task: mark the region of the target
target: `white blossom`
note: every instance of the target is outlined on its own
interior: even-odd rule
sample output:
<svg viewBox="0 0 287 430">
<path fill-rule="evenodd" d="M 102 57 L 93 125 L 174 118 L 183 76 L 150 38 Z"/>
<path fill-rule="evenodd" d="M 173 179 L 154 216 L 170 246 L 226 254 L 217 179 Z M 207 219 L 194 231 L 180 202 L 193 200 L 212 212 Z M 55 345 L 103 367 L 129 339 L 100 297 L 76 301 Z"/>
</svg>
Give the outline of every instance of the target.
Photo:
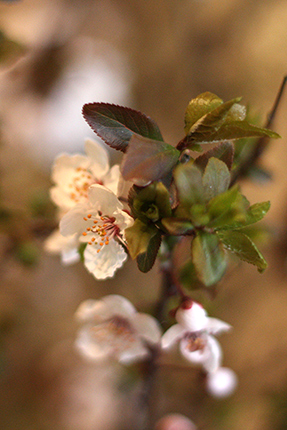
<svg viewBox="0 0 287 430">
<path fill-rule="evenodd" d="M 113 276 L 116 270 L 122 266 L 127 257 L 127 255 L 123 247 L 120 243 L 124 243 L 124 230 L 133 224 L 133 219 L 123 210 L 123 206 L 114 193 L 103 186 L 96 184 L 88 188 L 88 197 L 85 202 L 78 204 L 66 214 L 65 214 L 60 223 L 60 230 L 61 234 L 68 237 L 74 234 L 78 237 L 81 242 L 86 242 L 87 244 L 84 254 L 84 263 L 87 269 L 98 279 L 105 279 Z"/>
<path fill-rule="evenodd" d="M 119 295 L 108 295 L 99 300 L 89 300 L 85 301 L 81 304 L 76 312 L 76 318 L 82 325 L 78 333 L 76 341 L 76 347 L 83 356 L 94 361 L 101 362 L 109 358 L 113 358 L 124 364 L 129 364 L 147 358 L 150 353 L 150 348 L 160 344 L 161 331 L 157 320 L 150 315 L 143 313 L 138 313 L 130 301 Z"/>
<path fill-rule="evenodd" d="M 202 306 L 195 302 L 189 301 L 183 303 L 176 312 L 175 317 L 178 323 L 170 327 L 164 334 L 162 338 L 162 348 L 168 348 L 177 342 L 179 342 L 180 351 L 187 360 L 195 364 L 200 364 L 208 372 L 215 372 L 221 364 L 222 358 L 222 351 L 219 343 L 214 335 L 228 330 L 232 327 L 219 319 L 208 317 L 206 312 Z"/>
<path fill-rule="evenodd" d="M 237 375 L 232 369 L 225 367 L 220 367 L 216 372 L 208 374 L 206 383 L 208 393 L 214 397 L 219 398 L 225 398 L 233 394 L 233 393 L 237 387 L 238 381 Z"/>
<path fill-rule="evenodd" d="M 118 164 L 110 168 L 108 153 L 102 145 L 88 137 L 85 141 L 85 150 L 87 155 L 75 154 L 74 155 L 62 154 L 57 157 L 52 168 L 52 180 L 55 185 L 51 188 L 50 193 L 52 201 L 58 206 L 58 219 L 60 220 L 65 213 L 77 204 L 85 202 L 88 198 L 88 188 L 93 184 L 101 184 L 108 188 L 116 194 L 120 178 L 121 177 Z M 51 254 L 60 254 L 63 264 L 67 265 L 72 264 L 80 260 L 80 256 L 78 252 L 79 242 L 78 237 L 74 234 L 65 237 L 61 235 L 59 229 L 55 229 L 51 234 L 44 242 L 44 249 Z"/>
<path fill-rule="evenodd" d="M 106 149 L 99 143 L 91 139 L 87 138 L 85 141 L 85 151 L 87 155 L 77 154 L 71 155 L 63 153 L 57 157 L 52 168 L 52 180 L 55 185 L 51 188 L 50 193 L 52 201 L 62 210 L 66 212 L 77 204 L 82 203 L 86 201 L 89 187 L 93 184 L 102 184 L 116 194 L 120 175 L 118 164 L 110 168 L 108 153 Z"/>
<path fill-rule="evenodd" d="M 80 255 L 78 251 L 79 242 L 78 238 L 75 234 L 65 237 L 60 233 L 59 229 L 55 229 L 51 234 L 44 242 L 44 248 L 48 253 L 52 254 L 61 255 L 61 260 L 64 265 L 69 265 L 78 262 L 80 259 Z"/>
</svg>

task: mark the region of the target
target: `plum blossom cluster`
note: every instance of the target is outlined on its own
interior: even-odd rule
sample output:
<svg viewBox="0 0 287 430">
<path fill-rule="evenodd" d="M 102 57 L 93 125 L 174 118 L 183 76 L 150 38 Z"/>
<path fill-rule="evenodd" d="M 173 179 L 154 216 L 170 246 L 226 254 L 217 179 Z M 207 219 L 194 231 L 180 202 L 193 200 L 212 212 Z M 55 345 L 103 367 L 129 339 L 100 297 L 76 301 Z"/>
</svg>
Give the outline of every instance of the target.
<svg viewBox="0 0 287 430">
<path fill-rule="evenodd" d="M 186 299 L 176 312 L 175 317 L 178 323 L 171 326 L 163 335 L 159 322 L 149 314 L 137 312 L 135 308 L 130 301 L 120 295 L 108 295 L 99 300 L 87 300 L 82 303 L 76 312 L 76 318 L 80 325 L 76 341 L 76 348 L 83 356 L 92 361 L 99 362 L 109 359 L 114 359 L 123 364 L 131 364 L 147 358 L 156 349 L 158 353 L 164 353 L 178 342 L 183 357 L 190 363 L 196 366 L 200 365 L 207 375 L 207 392 L 217 397 L 223 397 L 232 394 L 236 386 L 237 380 L 235 373 L 230 369 L 222 367 L 222 348 L 214 336 L 232 329 L 230 325 L 218 319 L 209 317 L 203 307 L 199 304 Z"/>
<path fill-rule="evenodd" d="M 97 280 L 113 277 L 129 256 L 136 261 L 140 272 L 147 273 L 158 259 L 164 280 L 160 308 L 164 309 L 172 295 L 177 297 L 179 305 L 174 314 L 176 322 L 163 335 L 160 322 L 162 316 L 157 314 L 158 320 L 149 314 L 139 313 L 126 298 L 116 295 L 108 295 L 99 300 L 88 300 L 82 303 L 76 313 L 80 326 L 75 346 L 82 355 L 96 362 L 111 359 L 127 364 L 147 359 L 159 361 L 175 345 L 189 364 L 201 367 L 206 376 L 207 391 L 217 397 L 225 397 L 233 392 L 238 381 L 232 370 L 222 366 L 223 354 L 216 336 L 229 331 L 232 327 L 223 321 L 208 316 L 204 308 L 189 297 L 189 292 L 195 287 L 214 288 L 224 275 L 228 267 L 229 253 L 235 254 L 238 258 L 257 267 L 262 273 L 268 264 L 252 239 L 252 225 L 263 219 L 270 206 L 270 201 L 251 204 L 234 183 L 240 172 L 238 168 L 240 153 L 235 151 L 233 141 L 246 138 L 279 138 L 275 132 L 248 123 L 245 108 L 239 104 L 240 97 L 224 102 L 214 94 L 206 92 L 191 100 L 185 112 L 185 135 L 175 146 L 165 142 L 158 126 L 151 118 L 133 109 L 106 103 L 90 103 L 83 106 L 83 116 L 98 136 L 110 147 L 123 153 L 121 166 L 110 167 L 107 151 L 99 143 L 88 139 L 85 144 L 86 155 L 59 155 L 53 167 L 51 197 L 58 209 L 59 227 L 46 241 L 46 249 L 61 256 L 63 262 L 69 264 L 83 257 L 85 267 Z M 202 151 L 205 144 L 216 144 L 210 149 Z M 202 152 L 195 159 L 190 155 Z"/>
<path fill-rule="evenodd" d="M 50 192 L 51 198 L 58 208 L 59 227 L 46 241 L 45 246 L 46 250 L 52 253 L 60 254 L 64 264 L 72 264 L 80 259 L 79 250 L 82 246 L 86 248 L 83 253 L 84 263 L 87 269 L 98 279 L 104 279 L 113 276 L 115 272 L 124 262 L 127 258 L 125 247 L 124 230 L 133 224 L 133 219 L 123 209 L 123 204 L 117 199 L 117 193 L 120 177 L 119 165 L 110 166 L 107 151 L 102 145 L 92 139 L 86 139 L 85 144 L 86 155 L 77 154 L 73 155 L 62 154 L 57 157 L 52 169 L 52 180 L 54 184 Z"/>
<path fill-rule="evenodd" d="M 223 354 L 220 344 L 214 336 L 231 330 L 231 326 L 227 323 L 217 318 L 208 317 L 206 310 L 199 304 L 189 299 L 185 299 L 181 305 L 176 311 L 175 316 L 177 323 L 173 325 L 163 334 L 161 344 L 163 350 L 168 350 L 176 344 L 179 344 L 180 354 L 189 362 L 197 366 L 202 366 L 207 375 L 207 389 L 210 394 L 216 397 L 223 397 L 232 394 L 237 384 L 237 378 L 234 372 L 230 369 L 222 367 Z"/>
</svg>

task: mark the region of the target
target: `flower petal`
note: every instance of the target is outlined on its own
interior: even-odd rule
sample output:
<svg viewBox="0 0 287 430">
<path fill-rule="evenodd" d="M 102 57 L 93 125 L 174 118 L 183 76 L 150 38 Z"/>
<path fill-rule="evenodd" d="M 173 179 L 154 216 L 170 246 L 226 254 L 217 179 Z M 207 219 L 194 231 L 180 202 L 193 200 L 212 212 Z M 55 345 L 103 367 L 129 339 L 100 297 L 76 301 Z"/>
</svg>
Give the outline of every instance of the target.
<svg viewBox="0 0 287 430">
<path fill-rule="evenodd" d="M 229 324 L 219 319 L 215 318 L 208 317 L 207 325 L 206 326 L 206 330 L 211 334 L 216 335 L 226 331 L 228 331 L 232 329 L 232 326 Z"/>
<path fill-rule="evenodd" d="M 94 206 L 105 215 L 113 215 L 113 213 L 119 210 L 123 209 L 123 206 L 114 193 L 103 186 L 98 184 L 95 184 L 90 186 L 88 193 L 88 197 L 91 204 Z"/>
<path fill-rule="evenodd" d="M 89 159 L 85 156 L 80 154 L 71 155 L 63 153 L 56 158 L 54 163 L 52 167 L 52 171 L 51 178 L 54 183 L 63 187 L 67 187 L 72 181 L 75 175 L 75 170 L 79 167 L 87 168 L 90 163 Z"/>
<path fill-rule="evenodd" d="M 114 193 L 114 194 L 119 195 L 118 192 L 118 187 L 121 174 L 120 173 L 120 169 L 119 165 L 114 165 L 107 173 L 102 179 L 103 185 Z"/>
<path fill-rule="evenodd" d="M 216 372 L 211 373 L 207 375 L 207 389 L 208 393 L 214 397 L 219 398 L 224 398 L 230 396 L 235 391 L 238 384 L 238 379 L 236 373 L 232 369 L 224 367 L 220 367 Z"/>
<path fill-rule="evenodd" d="M 115 224 L 119 227 L 121 232 L 123 232 L 126 228 L 131 227 L 134 222 L 134 219 L 128 214 L 124 211 L 118 211 L 113 214 L 116 220 L 115 219 Z"/>
<path fill-rule="evenodd" d="M 108 245 L 103 245 L 99 253 L 98 253 L 96 248 L 92 245 L 87 245 L 87 246 L 84 252 L 84 263 L 89 272 L 92 273 L 95 278 L 100 279 L 104 279 L 108 278 L 113 277 L 116 270 L 122 266 L 124 262 L 127 258 L 127 255 L 122 246 L 117 243 L 114 239 L 111 239 Z"/>
<path fill-rule="evenodd" d="M 132 325 L 138 333 L 138 335 L 150 344 L 154 344 L 159 343 L 161 336 L 161 330 L 160 326 L 158 322 L 155 318 L 148 314 L 144 313 L 136 313 L 131 321 Z"/>
<path fill-rule="evenodd" d="M 203 349 L 194 351 L 190 351 L 188 348 L 188 340 L 183 338 L 180 342 L 180 350 L 183 356 L 189 361 L 195 364 L 201 364 L 207 372 L 215 372 L 221 364 L 222 356 L 222 351 L 219 343 L 213 336 L 207 335 L 207 344 Z"/>
<path fill-rule="evenodd" d="M 98 300 L 89 299 L 82 302 L 76 311 L 75 316 L 76 319 L 81 322 L 93 322 L 94 324 L 103 322 L 108 320 L 115 316 L 119 316 L 129 318 L 136 313 L 136 309 L 130 301 L 124 297 L 119 295 L 108 295 Z"/>
<path fill-rule="evenodd" d="M 60 187 L 56 186 L 50 188 L 50 197 L 54 204 L 65 211 L 66 211 L 73 207 L 74 203 L 67 193 Z"/>
<path fill-rule="evenodd" d="M 87 322 L 100 323 L 104 321 L 110 317 L 110 313 L 107 305 L 101 300 L 97 300 L 89 299 L 82 302 L 77 309 L 75 313 L 75 318 L 80 322 Z"/>
<path fill-rule="evenodd" d="M 174 324 L 164 333 L 161 340 L 162 349 L 169 348 L 177 341 L 182 338 L 184 334 L 187 330 L 179 324 Z"/>
<path fill-rule="evenodd" d="M 69 236 L 65 237 L 61 235 L 59 230 L 57 229 L 44 241 L 44 249 L 48 252 L 52 254 L 60 254 L 63 265 L 67 265 L 74 264 L 80 260 L 80 256 L 77 249 L 79 242 L 76 235 Z"/>
<path fill-rule="evenodd" d="M 221 364 L 222 360 L 222 350 L 220 345 L 216 338 L 212 337 L 214 336 L 209 335 L 208 338 L 208 342 L 206 347 L 209 351 L 209 355 L 208 356 L 203 364 L 203 366 L 207 372 L 213 372 L 217 371 Z"/>
<path fill-rule="evenodd" d="M 133 342 L 129 348 L 127 348 L 119 353 L 118 354 L 118 359 L 120 363 L 129 365 L 133 363 L 144 359 L 148 357 L 149 353 L 148 349 L 139 341 L 135 342 Z"/>
<path fill-rule="evenodd" d="M 75 234 L 79 235 L 86 230 L 86 222 L 83 218 L 89 213 L 90 208 L 88 204 L 78 204 L 66 213 L 61 220 L 59 225 L 60 229 L 60 233 L 64 236 L 69 236 Z"/>
<path fill-rule="evenodd" d="M 107 306 L 110 318 L 112 316 L 120 316 L 124 317 L 129 318 L 134 314 L 136 313 L 136 310 L 134 306 L 129 300 L 124 297 L 120 295 L 106 295 L 108 296 L 104 296 L 101 300 Z"/>
<path fill-rule="evenodd" d="M 207 324 L 208 320 L 207 314 L 205 310 L 202 306 L 195 302 L 193 302 L 190 308 L 187 309 L 181 306 L 177 311 L 175 317 L 178 323 L 180 324 L 191 332 L 199 331 L 205 329 Z"/>
<path fill-rule="evenodd" d="M 87 137 L 85 140 L 85 151 L 89 158 L 91 162 L 90 168 L 96 178 L 100 179 L 108 172 L 109 168 L 109 159 L 107 150 L 103 146 L 103 145 L 96 141 Z"/>
<path fill-rule="evenodd" d="M 100 344 L 94 341 L 90 334 L 90 327 L 84 326 L 78 333 L 75 343 L 75 345 L 78 350 L 84 357 L 89 359 L 98 361 L 102 361 L 111 355 L 112 347 L 107 343 L 100 342 Z"/>
</svg>

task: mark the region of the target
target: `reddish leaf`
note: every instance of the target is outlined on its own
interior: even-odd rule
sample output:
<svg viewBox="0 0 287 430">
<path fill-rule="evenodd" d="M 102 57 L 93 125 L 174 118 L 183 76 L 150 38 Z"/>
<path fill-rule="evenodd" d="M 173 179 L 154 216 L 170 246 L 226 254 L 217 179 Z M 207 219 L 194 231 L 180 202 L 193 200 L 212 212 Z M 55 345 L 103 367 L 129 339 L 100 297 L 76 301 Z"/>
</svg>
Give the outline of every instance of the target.
<svg viewBox="0 0 287 430">
<path fill-rule="evenodd" d="M 151 139 L 148 139 L 138 135 L 133 135 L 130 141 L 127 153 L 124 155 L 121 167 L 121 172 L 125 180 L 133 181 L 136 185 L 145 185 L 151 181 L 156 181 L 166 176 L 174 167 L 178 161 L 180 154 L 180 152 L 171 145 Z"/>
<path fill-rule="evenodd" d="M 147 138 L 153 139 L 157 141 L 163 141 L 161 133 L 156 123 L 151 118 L 140 112 L 129 108 L 107 103 L 92 103 L 83 105 L 83 116 L 94 132 L 113 148 L 125 152 L 131 138 L 134 134 L 138 134 Z"/>
<path fill-rule="evenodd" d="M 234 145 L 230 142 L 226 141 L 228 142 L 223 142 L 217 146 L 207 151 L 199 156 L 195 159 L 194 164 L 195 165 L 203 170 L 204 170 L 210 158 L 213 157 L 217 158 L 224 162 L 225 162 L 230 171 L 231 170 L 233 162 L 234 152 Z"/>
</svg>

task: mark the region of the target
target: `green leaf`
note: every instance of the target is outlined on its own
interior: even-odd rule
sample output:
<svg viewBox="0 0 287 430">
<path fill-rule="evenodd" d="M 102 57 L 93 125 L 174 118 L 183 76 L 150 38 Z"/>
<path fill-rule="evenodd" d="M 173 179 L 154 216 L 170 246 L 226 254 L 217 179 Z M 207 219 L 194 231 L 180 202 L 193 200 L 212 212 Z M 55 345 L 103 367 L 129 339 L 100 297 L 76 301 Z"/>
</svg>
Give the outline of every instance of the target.
<svg viewBox="0 0 287 430">
<path fill-rule="evenodd" d="M 216 95 L 209 92 L 206 92 L 199 95 L 195 98 L 190 101 L 185 114 L 185 127 L 184 129 L 187 135 L 188 134 L 192 126 L 201 118 L 206 114 L 214 109 L 220 105 L 223 104 L 223 100 L 216 96 Z"/>
<path fill-rule="evenodd" d="M 167 218 L 162 218 L 161 223 L 168 233 L 172 235 L 185 235 L 190 233 L 194 231 L 194 227 L 190 221 L 186 219 L 180 218 L 171 217 Z"/>
<path fill-rule="evenodd" d="M 270 207 L 270 203 L 271 202 L 267 201 L 265 202 L 257 203 L 253 205 L 248 208 L 245 214 L 245 218 L 241 221 L 234 222 L 230 224 L 229 224 L 222 228 L 224 230 L 233 230 L 240 229 L 255 223 L 263 219 L 267 212 L 269 211 Z"/>
<path fill-rule="evenodd" d="M 237 121 L 233 122 L 224 124 L 217 130 L 212 131 L 208 134 L 202 134 L 201 138 L 204 140 L 199 143 L 210 143 L 222 141 L 227 140 L 234 140 L 243 138 L 254 137 L 258 137 L 281 138 L 278 134 L 273 131 L 263 128 L 258 127 L 250 124 L 246 121 Z"/>
<path fill-rule="evenodd" d="M 156 181 L 163 178 L 171 172 L 179 160 L 180 152 L 171 145 L 137 135 L 133 135 L 131 139 L 126 153 L 123 158 L 121 166 L 121 172 L 125 180 L 131 181 L 139 185 L 144 185 L 151 181 Z"/>
<path fill-rule="evenodd" d="M 202 284 L 198 279 L 196 272 L 195 267 L 191 259 L 192 258 L 189 258 L 180 269 L 179 272 L 179 280 L 181 285 L 188 290 L 193 290 L 203 286 L 202 285 Z"/>
<path fill-rule="evenodd" d="M 272 179 L 272 175 L 269 171 L 262 167 L 257 165 L 253 165 L 248 169 L 247 174 L 248 178 L 260 184 L 264 184 L 269 183 Z"/>
<path fill-rule="evenodd" d="M 150 241 L 152 237 L 158 234 L 158 229 L 152 224 L 147 224 L 138 219 L 136 219 L 133 225 L 125 230 L 125 236 L 127 241 L 129 253 L 132 259 L 136 259 L 138 255 L 147 251 Z"/>
<path fill-rule="evenodd" d="M 208 287 L 213 285 L 217 283 L 222 277 L 225 271 L 227 266 L 225 253 L 218 237 L 214 234 L 210 234 L 205 232 L 201 232 L 192 242 L 192 259 L 198 278 L 202 283 Z"/>
<path fill-rule="evenodd" d="M 230 173 L 226 164 L 222 161 L 216 158 L 212 157 L 209 160 L 203 175 L 202 179 L 205 195 L 207 201 L 212 199 L 214 197 L 227 191 L 230 183 Z"/>
<path fill-rule="evenodd" d="M 206 138 L 215 133 L 219 130 L 224 123 L 229 112 L 233 105 L 238 102 L 242 98 L 237 98 L 221 104 L 211 111 L 202 117 L 195 123 L 192 126 L 188 133 L 187 138 L 188 143 L 195 142 L 201 143 L 206 142 Z"/>
<path fill-rule="evenodd" d="M 148 138 L 158 141 L 162 141 L 162 135 L 156 123 L 151 118 L 140 112 L 129 108 L 107 103 L 91 103 L 83 105 L 83 116 L 94 132 L 113 148 L 125 152 L 126 149 L 131 138 L 135 133 Z"/>
<path fill-rule="evenodd" d="M 211 199 L 208 205 L 208 212 L 210 216 L 211 221 L 208 223 L 208 227 L 215 228 L 223 228 L 227 225 L 230 225 L 236 222 L 242 223 L 246 221 L 246 212 L 249 205 L 249 202 L 240 194 L 238 186 L 234 186 L 223 194 L 220 194 Z"/>
<path fill-rule="evenodd" d="M 229 142 L 223 142 L 221 143 L 215 147 L 205 152 L 196 158 L 194 162 L 194 165 L 204 170 L 210 158 L 213 157 L 217 158 L 224 162 L 230 170 L 231 170 L 233 162 L 234 152 L 234 147 L 233 143 Z"/>
<path fill-rule="evenodd" d="M 196 203 L 205 203 L 204 192 L 204 188 L 202 182 L 202 174 L 201 170 L 197 167 L 193 165 L 193 161 L 183 164 L 177 166 L 174 172 L 174 178 L 178 192 L 179 201 L 181 206 L 188 207 Z"/>
<path fill-rule="evenodd" d="M 140 219 L 145 223 L 149 221 L 155 222 L 162 218 L 171 216 L 171 206 L 170 202 L 169 193 L 165 186 L 160 182 L 155 182 L 144 188 L 139 188 L 135 187 L 129 196 L 129 203 L 131 207 L 133 216 Z"/>
<path fill-rule="evenodd" d="M 190 218 L 192 222 L 196 227 L 203 226 L 207 225 L 210 221 L 210 216 L 208 212 L 206 204 L 193 204 L 190 209 L 189 212 Z"/>
<path fill-rule="evenodd" d="M 142 253 L 137 256 L 137 263 L 138 267 L 141 272 L 146 273 L 152 268 L 155 262 L 161 242 L 161 234 L 158 230 L 155 235 L 151 236 L 148 244 L 146 252 Z"/>
<path fill-rule="evenodd" d="M 266 261 L 253 242 L 247 235 L 241 232 L 237 231 L 221 231 L 216 233 L 224 245 L 226 249 L 237 255 L 240 259 L 256 266 L 257 266 L 259 272 L 263 272 L 267 267 L 267 263 Z"/>
</svg>

